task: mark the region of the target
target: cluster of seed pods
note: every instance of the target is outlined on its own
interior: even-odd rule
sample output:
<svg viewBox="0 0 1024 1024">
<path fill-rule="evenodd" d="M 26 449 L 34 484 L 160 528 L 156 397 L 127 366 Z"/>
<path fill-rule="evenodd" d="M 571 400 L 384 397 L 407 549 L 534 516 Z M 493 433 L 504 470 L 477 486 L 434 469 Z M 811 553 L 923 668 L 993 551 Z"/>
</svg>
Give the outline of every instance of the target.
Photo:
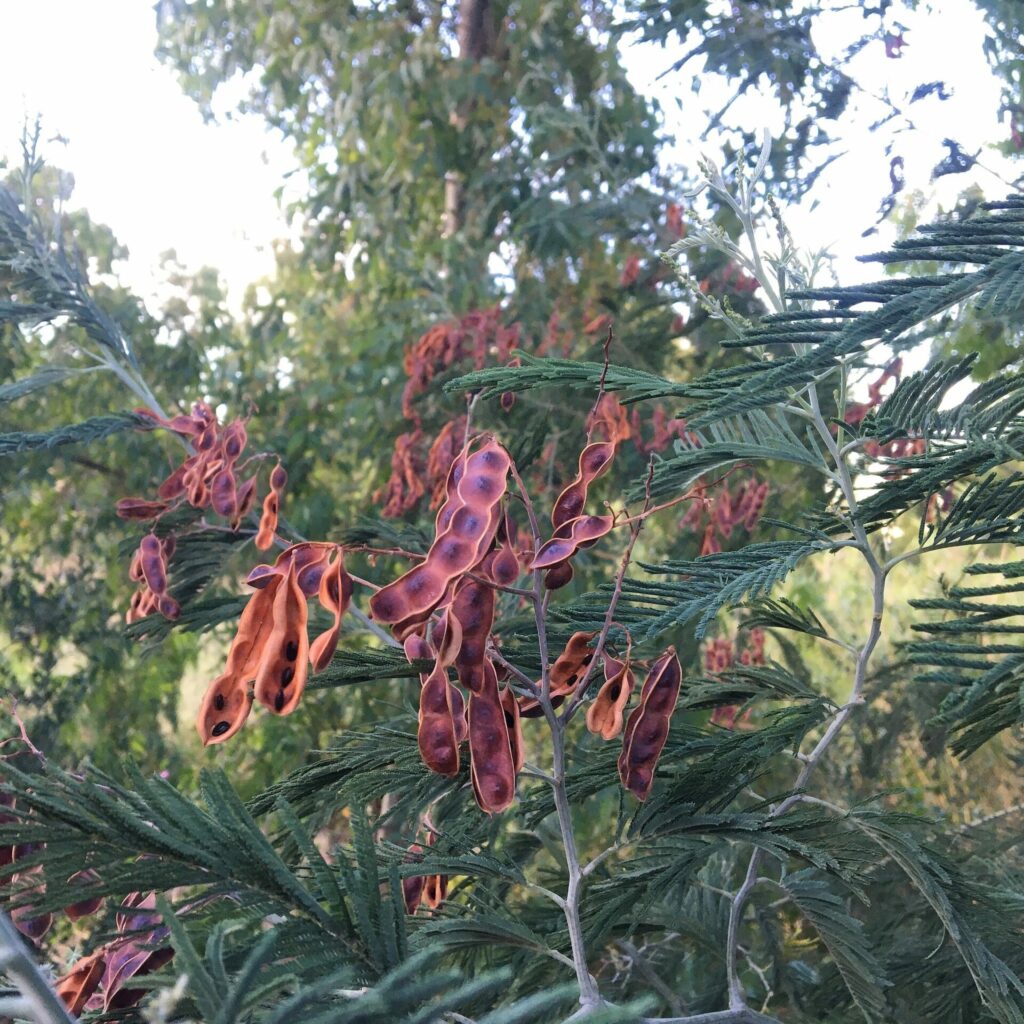
<svg viewBox="0 0 1024 1024">
<path fill-rule="evenodd" d="M 708 675 L 718 675 L 733 666 L 737 660 L 744 666 L 759 666 L 765 664 L 765 634 L 763 629 L 756 627 L 749 631 L 746 643 L 741 649 L 738 642 L 725 637 L 717 637 L 708 642 L 703 650 L 705 670 Z M 735 728 L 738 722 L 743 725 L 749 719 L 750 709 L 739 720 L 740 704 L 717 706 L 712 713 L 710 720 L 712 724 L 731 730 Z"/>
<path fill-rule="evenodd" d="M 43 847 L 35 842 L 15 845 L 0 846 L 0 880 L 13 891 L 41 897 L 46 893 L 41 866 L 35 865 L 25 868 L 19 867 L 19 862 L 40 851 Z M 55 917 L 51 912 L 37 913 L 31 905 L 23 905 L 10 910 L 11 919 L 17 929 L 28 938 L 37 942 L 51 929 Z M 102 898 L 88 898 L 65 906 L 62 911 L 72 921 L 97 913 L 103 905 Z M 8 794 L 0 794 L 0 823 L 11 824 L 19 820 L 15 810 L 15 798 Z M 95 873 L 88 869 L 73 874 L 68 882 L 83 884 L 96 879 Z"/>
<path fill-rule="evenodd" d="M 590 485 L 610 467 L 616 448 L 616 443 L 611 441 L 589 443 L 580 454 L 576 476 L 557 498 L 552 509 L 551 519 L 554 530 L 553 537 L 538 549 L 530 566 L 531 569 L 545 569 L 545 586 L 553 591 L 569 583 L 573 574 L 571 559 L 579 548 L 589 547 L 611 530 L 614 524 L 613 516 L 590 516 L 583 513 Z"/>
<path fill-rule="evenodd" d="M 627 648 L 624 660 L 617 659 L 605 652 L 603 656 L 605 681 L 587 711 L 586 722 L 589 731 L 607 741 L 619 735 L 623 728 L 625 711 L 635 684 L 635 678 L 630 666 L 630 653 Z"/>
<path fill-rule="evenodd" d="M 722 551 L 722 542 L 729 539 L 736 528 L 741 527 L 749 533 L 755 529 L 762 513 L 769 494 L 769 484 L 752 476 L 734 488 L 720 486 L 711 495 L 708 488 L 701 484 L 697 489 L 699 500 L 694 502 L 686 514 L 679 521 L 679 529 L 703 531 L 700 554 L 705 555 Z"/>
<path fill-rule="evenodd" d="M 244 725 L 255 699 L 276 715 L 290 715 L 300 701 L 311 665 L 315 673 L 329 665 L 338 641 L 342 619 L 352 597 L 352 581 L 345 569 L 342 550 L 338 545 L 306 541 L 284 550 L 273 565 L 257 565 L 245 582 L 256 590 L 242 613 L 223 673 L 210 683 L 197 717 L 197 727 L 206 745 L 226 741 Z M 314 596 L 333 619 L 333 624 L 310 643 L 308 636 L 308 600 Z"/>
<path fill-rule="evenodd" d="M 174 958 L 173 947 L 163 944 L 170 933 L 155 910 L 155 894 L 131 893 L 122 902 L 122 909 L 115 918 L 118 937 L 100 947 L 91 954 L 76 961 L 71 971 L 57 982 L 56 990 L 71 1015 L 78 1016 L 85 1011 L 100 1011 L 107 1013 L 126 1010 L 137 1005 L 150 991 L 143 987 L 128 987 L 133 978 L 144 976 L 160 969 Z"/>
<path fill-rule="evenodd" d="M 185 439 L 190 453 L 158 487 L 156 500 L 132 497 L 119 500 L 115 509 L 121 518 L 137 521 L 155 520 L 184 503 L 198 509 L 208 509 L 226 520 L 235 531 L 251 510 L 256 499 L 258 474 L 244 475 L 245 468 L 260 454 L 241 462 L 248 440 L 245 420 L 240 417 L 222 426 L 208 402 L 195 402 L 190 414 L 164 419 L 144 408 L 135 411 Z M 130 570 L 131 578 L 140 584 L 126 617 L 131 622 L 158 611 L 168 618 L 176 618 L 180 612 L 178 604 L 167 592 L 167 565 L 173 550 L 173 536 L 164 537 L 164 551 L 158 550 L 159 540 L 152 532 L 141 543 Z M 255 546 L 266 551 L 274 541 L 280 497 L 288 477 L 279 463 L 271 473 L 270 490 L 265 500 Z"/>
<path fill-rule="evenodd" d="M 669 647 L 652 665 L 641 691 L 639 705 L 634 708 L 625 724 L 622 749 L 618 762 L 619 775 L 624 787 L 642 801 L 649 795 L 659 757 L 667 739 L 670 721 L 678 696 L 682 680 L 682 669 L 674 647 Z"/>
</svg>

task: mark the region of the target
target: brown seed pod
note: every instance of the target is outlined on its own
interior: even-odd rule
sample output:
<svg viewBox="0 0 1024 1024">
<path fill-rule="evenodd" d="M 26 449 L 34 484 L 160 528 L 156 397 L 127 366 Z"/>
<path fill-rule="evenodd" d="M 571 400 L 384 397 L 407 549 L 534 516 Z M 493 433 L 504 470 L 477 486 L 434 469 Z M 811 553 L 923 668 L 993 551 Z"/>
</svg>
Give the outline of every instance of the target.
<svg viewBox="0 0 1024 1024">
<path fill-rule="evenodd" d="M 235 476 L 230 466 L 223 466 L 213 478 L 210 489 L 211 504 L 215 512 L 224 518 L 231 519 L 237 514 L 238 500 Z"/>
<path fill-rule="evenodd" d="M 76 1017 L 81 1014 L 89 1000 L 97 990 L 106 968 L 106 950 L 101 948 L 89 956 L 83 957 L 76 961 L 69 973 L 65 975 L 57 982 L 56 991 L 70 1014 Z"/>
<path fill-rule="evenodd" d="M 253 476 L 242 482 L 239 486 L 237 492 L 237 507 L 232 523 L 233 529 L 238 529 L 241 522 L 250 512 L 255 500 L 257 478 Z"/>
<path fill-rule="evenodd" d="M 682 680 L 682 670 L 674 647 L 669 647 L 653 664 L 641 691 L 640 702 L 630 715 L 626 723 L 623 739 L 623 748 L 618 761 L 619 775 L 624 787 L 642 801 L 649 795 L 658 760 L 667 738 L 670 720 L 676 704 Z"/>
<path fill-rule="evenodd" d="M 334 613 L 334 624 L 330 629 L 315 638 L 310 647 L 310 656 L 313 672 L 320 672 L 330 664 L 337 646 L 341 628 L 342 619 L 349 606 L 353 590 L 353 583 L 345 570 L 343 552 L 338 547 L 335 559 L 321 575 L 318 594 L 321 605 L 327 610 Z"/>
<path fill-rule="evenodd" d="M 459 769 L 459 749 L 453 712 L 450 697 L 450 686 L 445 668 L 436 668 L 423 682 L 421 688 L 418 722 L 418 743 L 421 756 L 427 768 L 444 776 L 451 777 L 457 774 Z"/>
<path fill-rule="evenodd" d="M 237 676 L 224 674 L 211 682 L 198 711 L 196 724 L 205 746 L 226 741 L 241 729 L 248 717 L 254 700 L 248 690 L 248 685 Z"/>
<path fill-rule="evenodd" d="M 158 595 L 165 593 L 167 588 L 166 565 L 162 544 L 157 536 L 151 533 L 146 535 L 142 540 L 139 547 L 140 565 L 147 584 L 154 593 Z"/>
<path fill-rule="evenodd" d="M 506 511 L 500 520 L 497 536 L 499 546 L 492 559 L 489 566 L 489 575 L 498 584 L 504 586 L 512 586 L 518 578 L 520 573 L 519 561 L 512 543 L 514 533 L 512 524 Z"/>
<path fill-rule="evenodd" d="M 247 445 L 247 431 L 243 421 L 239 419 L 234 421 L 225 428 L 222 435 L 222 449 L 225 459 L 229 464 L 233 464 L 239 457 Z"/>
<path fill-rule="evenodd" d="M 517 775 L 522 769 L 525 758 L 525 749 L 522 731 L 519 705 L 513 692 L 507 687 L 503 687 L 499 694 L 509 736 L 510 746 L 514 768 Z"/>
<path fill-rule="evenodd" d="M 274 714 L 287 715 L 293 711 L 301 698 L 307 680 L 309 649 L 307 630 L 308 610 L 305 597 L 298 584 L 296 569 L 294 563 L 289 567 L 288 574 L 276 590 L 273 609 L 273 629 L 267 641 L 254 685 L 255 698 Z"/>
<path fill-rule="evenodd" d="M 483 684 L 484 665 L 487 641 L 492 628 L 495 610 L 495 593 L 492 587 L 472 578 L 464 578 L 457 587 L 450 608 L 450 615 L 461 624 L 461 642 L 459 651 L 454 663 L 460 684 L 470 692 L 479 692 Z"/>
<path fill-rule="evenodd" d="M 406 913 L 410 915 L 415 914 L 420 904 L 426 879 L 423 875 L 414 875 L 403 878 L 401 882 Z M 407 855 L 404 859 L 406 863 L 413 863 L 419 860 L 423 853 L 423 849 L 418 843 L 414 843 L 408 847 Z"/>
<path fill-rule="evenodd" d="M 448 883 L 447 875 L 434 874 L 425 877 L 422 892 L 422 905 L 431 910 L 436 909 L 443 901 L 447 895 Z"/>
<path fill-rule="evenodd" d="M 624 662 L 606 655 L 604 657 L 605 682 L 587 711 L 586 722 L 589 731 L 607 741 L 619 735 L 623 727 L 625 710 L 635 684 L 635 678 L 629 666 L 629 654 L 628 649 Z"/>
<path fill-rule="evenodd" d="M 531 570 L 552 568 L 566 561 L 574 555 L 578 549 L 591 546 L 613 529 L 614 517 L 610 515 L 600 516 L 582 515 L 564 524 L 557 529 L 553 538 L 542 545 L 537 551 L 529 567 Z"/>
<path fill-rule="evenodd" d="M 571 636 L 565 648 L 552 665 L 550 671 L 549 692 L 553 707 L 558 707 L 568 695 L 573 693 L 579 680 L 583 675 L 593 656 L 590 644 L 596 635 L 596 632 L 577 632 Z M 537 698 L 521 697 L 518 702 L 522 716 L 530 718 L 539 717 L 544 713 Z"/>
<path fill-rule="evenodd" d="M 510 461 L 507 453 L 491 438 L 477 451 L 466 457 L 461 476 L 454 465 L 450 479 L 457 479 L 455 498 L 445 502 L 438 516 L 438 524 L 448 523 L 435 537 L 425 561 L 383 588 L 370 599 L 371 612 L 379 622 L 400 623 L 428 613 L 436 607 L 453 581 L 477 564 L 490 547 L 497 529 Z"/>
<path fill-rule="evenodd" d="M 471 761 L 471 776 L 475 795 L 480 808 L 488 814 L 500 813 L 514 801 L 516 775 L 508 729 L 498 690 L 496 675 L 490 660 L 484 663 L 483 685 L 479 693 L 471 693 L 469 700 L 469 738 Z"/>
<path fill-rule="evenodd" d="M 550 569 L 544 574 L 544 585 L 546 589 L 553 591 L 561 588 L 567 585 L 572 579 L 574 574 L 574 570 L 570 561 L 566 560 Z"/>
<path fill-rule="evenodd" d="M 258 530 L 254 543 L 257 549 L 263 551 L 268 550 L 273 545 L 278 523 L 279 507 L 279 499 L 277 493 L 272 490 L 265 496 Z"/>
<path fill-rule="evenodd" d="M 168 503 L 161 501 L 152 501 L 140 498 L 123 498 L 116 503 L 116 513 L 120 518 L 128 520 L 146 520 L 155 518 L 168 509 Z"/>
<path fill-rule="evenodd" d="M 553 526 L 557 528 L 582 515 L 590 484 L 607 470 L 615 454 L 615 444 L 608 442 L 596 442 L 585 447 L 579 456 L 577 476 L 563 491 L 555 501 L 551 516 Z"/>
</svg>

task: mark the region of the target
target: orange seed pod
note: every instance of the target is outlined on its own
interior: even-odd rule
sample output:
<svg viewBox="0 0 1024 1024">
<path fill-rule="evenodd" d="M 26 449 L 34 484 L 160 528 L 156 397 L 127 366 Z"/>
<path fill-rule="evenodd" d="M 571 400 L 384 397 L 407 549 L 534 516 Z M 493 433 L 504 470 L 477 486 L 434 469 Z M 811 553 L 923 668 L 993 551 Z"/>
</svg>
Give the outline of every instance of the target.
<svg viewBox="0 0 1024 1024">
<path fill-rule="evenodd" d="M 273 629 L 267 641 L 254 686 L 255 698 L 276 715 L 286 715 L 294 711 L 301 697 L 307 679 L 309 648 L 307 630 L 308 611 L 305 596 L 300 589 L 294 564 L 292 564 L 285 579 L 280 584 L 275 595 L 273 610 Z"/>
</svg>

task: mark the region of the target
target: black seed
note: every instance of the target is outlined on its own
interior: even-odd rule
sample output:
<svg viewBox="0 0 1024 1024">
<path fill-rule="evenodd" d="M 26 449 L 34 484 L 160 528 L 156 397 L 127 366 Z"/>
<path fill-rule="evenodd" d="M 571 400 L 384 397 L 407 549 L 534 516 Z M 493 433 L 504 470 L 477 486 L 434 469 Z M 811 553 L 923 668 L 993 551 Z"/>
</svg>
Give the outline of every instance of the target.
<svg viewBox="0 0 1024 1024">
<path fill-rule="evenodd" d="M 284 669 L 281 674 L 280 686 L 283 689 L 289 685 L 293 679 L 295 674 L 295 669 L 289 666 Z"/>
<path fill-rule="evenodd" d="M 282 711 L 286 698 L 282 689 L 275 697 L 274 702 L 275 710 L 279 712 Z"/>
<path fill-rule="evenodd" d="M 298 650 L 298 642 L 293 640 L 286 643 L 285 654 L 286 660 L 293 661 L 297 658 Z"/>
<path fill-rule="evenodd" d="M 216 710 L 220 711 L 224 709 L 225 704 L 225 700 L 222 694 L 217 694 L 214 699 L 214 706 Z"/>
<path fill-rule="evenodd" d="M 230 723 L 227 721 L 221 721 L 214 726 L 211 732 L 213 737 L 219 737 L 228 731 L 230 727 Z"/>
</svg>

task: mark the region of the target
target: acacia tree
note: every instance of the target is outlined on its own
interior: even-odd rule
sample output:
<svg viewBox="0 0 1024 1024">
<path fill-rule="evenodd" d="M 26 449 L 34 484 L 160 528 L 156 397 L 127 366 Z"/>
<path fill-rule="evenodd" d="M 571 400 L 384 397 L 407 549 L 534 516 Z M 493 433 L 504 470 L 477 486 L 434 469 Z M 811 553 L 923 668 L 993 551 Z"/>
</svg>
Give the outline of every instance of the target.
<svg viewBox="0 0 1024 1024">
<path fill-rule="evenodd" d="M 744 228 L 736 244 L 710 224 L 694 223 L 682 245 L 721 247 L 757 282 L 773 312 L 749 321 L 709 294 L 704 301 L 746 360 L 684 382 L 608 361 L 523 357 L 521 366 L 484 368 L 448 385 L 476 396 L 473 414 L 512 395 L 550 387 L 588 392 L 592 414 L 579 427 L 576 469 L 558 464 L 558 497 L 540 502 L 514 454 L 516 438 L 466 423 L 433 526 L 417 548 L 400 542 L 389 554 L 416 564 L 369 580 L 353 574 L 346 542 L 299 540 L 278 517 L 283 476 L 271 471 L 259 521 L 246 525 L 244 444 L 259 422 L 222 424 L 204 404 L 172 418 L 148 407 L 117 426 L 163 428 L 180 439 L 181 467 L 148 495 L 122 504 L 122 514 L 154 521 L 136 560 L 142 635 L 205 610 L 165 601 L 192 536 L 251 536 L 258 548 L 282 547 L 273 564 L 255 566 L 224 671 L 210 684 L 197 724 L 207 743 L 232 743 L 256 700 L 274 717 L 322 697 L 305 685 L 351 686 L 406 679 L 406 704 L 243 805 L 223 773 L 206 773 L 199 802 L 161 780 L 3 763 L 10 902 L 25 933 L 43 934 L 50 912 L 121 900 L 113 939 L 104 927 L 59 988 L 72 1010 L 106 1014 L 135 1005 L 145 985 L 174 985 L 167 958 L 184 971 L 168 1020 L 456 1020 L 747 1021 L 1024 1019 L 1021 953 L 1007 909 L 1019 896 L 1020 858 L 997 834 L 1002 817 L 964 829 L 913 815 L 892 798 L 869 800 L 840 759 L 869 697 L 881 697 L 908 671 L 943 694 L 939 715 L 955 751 L 967 755 L 1018 723 L 1017 561 L 1000 553 L 1021 536 L 1020 374 L 1003 374 L 950 404 L 951 390 L 970 375 L 971 359 L 938 361 L 902 380 L 891 362 L 858 403 L 853 388 L 885 356 L 927 338 L 933 318 L 967 305 L 1019 317 L 1024 205 L 1017 197 L 930 227 L 878 260 L 942 260 L 949 274 L 899 276 L 848 289 L 813 287 L 778 221 L 782 251 L 765 253 L 757 227 L 765 152 L 734 195 L 712 165 L 707 180 Z M 793 465 L 820 478 L 815 504 L 765 538 L 693 558 L 646 561 L 644 528 L 679 503 L 718 503 L 735 465 Z M 880 645 L 893 609 L 886 588 L 907 562 L 979 543 L 994 546 L 941 601 L 917 601 L 923 638 L 894 659 Z M 618 454 L 626 404 L 661 400 L 686 414 L 685 434 L 600 513 L 593 484 Z M 854 558 L 862 595 L 837 629 L 781 589 L 805 560 Z M 685 677 L 676 650 L 726 609 L 737 609 L 751 637 L 746 658 Z M 608 582 L 565 601 L 562 585 L 575 563 L 603 549 L 617 564 Z M 785 637 L 796 633 L 835 650 L 826 678 L 812 676 Z M 365 626 L 367 612 L 379 641 L 351 651 L 335 648 L 344 615 Z M 80 281 L 77 306 L 53 303 L 114 345 Z M 181 524 L 189 509 L 207 509 L 208 528 Z M 55 444 L 21 433 L 5 445 Z M 23 299 L 38 286 L 28 275 L 16 281 Z M 611 823 L 602 834 L 580 828 L 596 819 Z M 741 704 L 746 715 L 706 717 Z"/>
</svg>

